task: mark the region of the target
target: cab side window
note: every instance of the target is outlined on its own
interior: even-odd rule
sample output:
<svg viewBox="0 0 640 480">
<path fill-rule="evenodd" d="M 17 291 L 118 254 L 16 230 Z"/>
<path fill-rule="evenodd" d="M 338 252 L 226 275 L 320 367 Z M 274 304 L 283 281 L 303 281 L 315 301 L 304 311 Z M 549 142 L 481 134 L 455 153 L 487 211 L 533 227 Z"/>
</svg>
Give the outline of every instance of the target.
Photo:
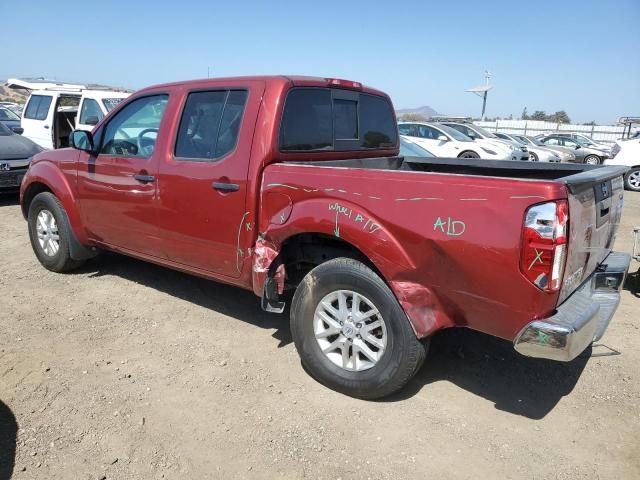
<svg viewBox="0 0 640 480">
<path fill-rule="evenodd" d="M 103 118 L 103 114 L 96 100 L 88 98 L 85 98 L 82 104 L 80 115 L 79 124 L 94 124 Z"/>
<path fill-rule="evenodd" d="M 52 101 L 52 97 L 48 95 L 32 95 L 27 106 L 24 114 L 24 118 L 28 119 L 39 120 L 44 120 L 47 118 L 49 109 Z"/>
<path fill-rule="evenodd" d="M 152 155 L 161 121 L 168 101 L 168 95 L 163 94 L 139 98 L 128 104 L 113 117 L 106 126 L 102 141 L 101 154 L 129 157 L 141 157 L 148 158 Z"/>
<path fill-rule="evenodd" d="M 176 159 L 211 160 L 221 158 L 234 149 L 236 145 L 248 92 L 244 90 L 220 90 L 216 91 L 193 92 L 188 95 L 181 118 L 175 145 L 175 155 Z"/>
</svg>

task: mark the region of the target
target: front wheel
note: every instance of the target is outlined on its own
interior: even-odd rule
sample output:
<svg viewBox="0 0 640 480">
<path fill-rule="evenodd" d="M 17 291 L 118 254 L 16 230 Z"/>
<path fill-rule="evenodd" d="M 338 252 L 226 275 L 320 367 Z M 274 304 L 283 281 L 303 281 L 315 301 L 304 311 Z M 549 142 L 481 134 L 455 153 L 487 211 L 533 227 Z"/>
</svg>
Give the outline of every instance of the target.
<svg viewBox="0 0 640 480">
<path fill-rule="evenodd" d="M 590 155 L 585 158 L 585 163 L 591 165 L 598 165 L 601 163 L 600 159 L 601 158 L 596 155 Z"/>
<path fill-rule="evenodd" d="M 538 162 L 539 160 L 539 158 L 536 153 L 530 152 L 529 151 L 529 156 L 530 156 L 529 160 L 534 162 Z"/>
<path fill-rule="evenodd" d="M 328 387 L 351 396 L 366 399 L 381 398 L 398 390 L 410 380 L 421 366 L 426 355 L 426 345 L 417 339 L 405 314 L 392 292 L 379 276 L 361 262 L 348 258 L 337 258 L 322 264 L 308 273 L 298 287 L 293 298 L 291 310 L 291 329 L 296 348 L 307 371 L 315 378 Z"/>
<path fill-rule="evenodd" d="M 458 159 L 459 158 L 477 159 L 481 157 L 475 152 L 473 151 L 465 151 L 458 155 Z"/>
<path fill-rule="evenodd" d="M 640 167 L 634 167 L 626 173 L 624 179 L 626 188 L 633 191 L 640 192 Z"/>
<path fill-rule="evenodd" d="M 64 272 L 76 268 L 84 262 L 73 260 L 70 255 L 69 245 L 70 241 L 70 229 L 65 211 L 56 197 L 52 193 L 44 192 L 35 196 L 30 205 L 28 213 L 28 227 L 31 244 L 35 254 L 42 265 L 49 270 L 56 272 Z"/>
</svg>

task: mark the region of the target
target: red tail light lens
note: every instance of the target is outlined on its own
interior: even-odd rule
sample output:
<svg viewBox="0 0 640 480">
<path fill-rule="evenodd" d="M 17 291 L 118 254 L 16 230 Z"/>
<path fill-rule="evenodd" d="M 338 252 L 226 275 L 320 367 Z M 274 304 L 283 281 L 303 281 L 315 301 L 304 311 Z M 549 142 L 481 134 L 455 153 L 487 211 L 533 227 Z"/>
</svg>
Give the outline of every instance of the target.
<svg viewBox="0 0 640 480">
<path fill-rule="evenodd" d="M 560 289 L 566 258 L 568 227 L 568 206 L 566 201 L 557 201 L 533 206 L 527 210 L 523 227 L 521 260 L 520 267 L 523 274 L 535 285 L 542 290 L 552 292 Z"/>
</svg>

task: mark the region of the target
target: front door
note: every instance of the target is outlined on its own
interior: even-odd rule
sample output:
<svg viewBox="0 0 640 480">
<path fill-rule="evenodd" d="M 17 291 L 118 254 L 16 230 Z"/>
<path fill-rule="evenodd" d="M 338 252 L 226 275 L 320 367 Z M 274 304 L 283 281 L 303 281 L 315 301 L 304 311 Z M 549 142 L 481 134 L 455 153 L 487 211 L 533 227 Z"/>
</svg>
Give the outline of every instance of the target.
<svg viewBox="0 0 640 480">
<path fill-rule="evenodd" d="M 240 262 L 247 252 L 241 251 L 239 243 L 243 229 L 252 228 L 248 220 L 250 215 L 256 215 L 245 203 L 249 186 L 247 178 L 254 129 L 264 87 L 261 81 L 244 81 L 232 86 L 208 87 L 207 91 L 184 91 L 183 105 L 173 147 L 159 165 L 158 182 L 160 207 L 158 211 L 158 225 L 169 259 L 183 265 L 223 276 L 236 277 L 240 276 Z"/>
<path fill-rule="evenodd" d="M 78 196 L 83 222 L 92 240 L 137 253 L 154 256 L 163 256 L 156 226 L 158 156 L 167 135 L 165 130 L 169 127 L 162 122 L 169 95 L 157 94 L 137 98 L 124 107 L 96 132 L 95 140 L 99 145 L 99 153 L 95 156 L 82 151 L 78 161 Z"/>
</svg>

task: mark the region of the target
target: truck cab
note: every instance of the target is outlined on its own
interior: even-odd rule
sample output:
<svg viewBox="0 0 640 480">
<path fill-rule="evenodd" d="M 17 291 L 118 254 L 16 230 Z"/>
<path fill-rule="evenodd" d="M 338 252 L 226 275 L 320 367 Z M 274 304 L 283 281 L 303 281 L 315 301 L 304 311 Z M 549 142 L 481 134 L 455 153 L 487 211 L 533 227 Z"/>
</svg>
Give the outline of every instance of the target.
<svg viewBox="0 0 640 480">
<path fill-rule="evenodd" d="M 50 82 L 38 80 L 9 79 L 8 84 L 10 88 L 30 90 L 31 94 L 23 110 L 21 120 L 21 126 L 24 130 L 23 135 L 46 149 L 64 148 L 70 146 L 69 139 L 70 133 L 75 129 L 85 129 L 90 130 L 110 111 L 120 102 L 129 96 L 130 92 L 109 87 L 90 87 L 86 85 Z"/>
</svg>

